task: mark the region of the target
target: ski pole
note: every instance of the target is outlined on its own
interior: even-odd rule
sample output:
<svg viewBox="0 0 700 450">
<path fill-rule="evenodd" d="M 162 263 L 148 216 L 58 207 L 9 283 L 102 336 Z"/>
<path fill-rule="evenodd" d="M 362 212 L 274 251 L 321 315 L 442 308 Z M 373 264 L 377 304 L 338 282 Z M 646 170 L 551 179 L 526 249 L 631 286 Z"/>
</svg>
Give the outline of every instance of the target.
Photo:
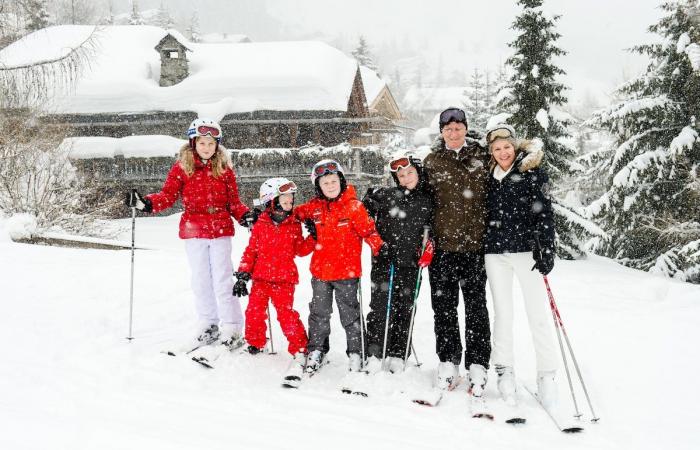
<svg viewBox="0 0 700 450">
<path fill-rule="evenodd" d="M 412 342 L 411 341 L 410 346 L 411 350 L 415 360 L 416 360 L 416 366 L 419 367 L 423 364 L 419 361 L 415 348 Z M 404 370 L 406 365 L 404 361 Z"/>
<path fill-rule="evenodd" d="M 361 358 L 362 362 L 361 366 L 364 368 L 366 363 L 364 330 L 365 328 L 365 320 L 363 312 L 363 302 L 361 278 L 358 278 L 358 289 L 359 301 L 360 323 L 361 350 Z"/>
<path fill-rule="evenodd" d="M 405 371 L 410 348 L 413 352 L 417 366 L 421 365 L 416 355 L 412 340 L 412 332 L 413 330 L 418 298 L 422 281 L 422 267 L 419 267 L 415 288 L 409 328 L 407 344 L 404 359 L 404 369 Z M 422 242 L 422 253 L 425 249 L 427 244 L 429 231 L 430 227 L 424 225 L 424 230 Z"/>
<path fill-rule="evenodd" d="M 270 341 L 270 354 L 272 355 L 276 354 L 275 350 L 274 349 L 274 345 L 272 329 L 270 313 L 269 302 L 267 306 L 268 326 Z"/>
<path fill-rule="evenodd" d="M 579 411 L 568 366 L 564 348 L 562 342 L 561 335 L 563 334 L 569 353 L 577 373 L 580 382 L 587 400 L 588 405 L 592 415 L 591 422 L 597 422 L 599 419 L 595 413 L 584 381 L 571 344 L 553 295 L 546 274 L 543 277 L 549 301 L 550 308 L 552 312 L 560 348 L 566 372 L 570 390 L 576 413 L 574 417 L 580 418 L 582 414 Z M 534 231 L 534 239 L 540 253 L 542 255 L 542 247 L 539 240 L 539 231 Z"/>
<path fill-rule="evenodd" d="M 390 265 L 389 277 L 388 296 L 386 310 L 384 337 L 382 359 L 382 365 L 381 365 L 383 372 L 385 369 L 385 364 L 387 347 L 388 333 L 389 324 L 391 307 L 391 302 L 393 290 L 394 270 L 394 266 L 393 261 Z"/>
<path fill-rule="evenodd" d="M 132 330 L 133 318 L 133 305 L 134 271 L 135 242 L 135 224 L 136 210 L 135 206 L 132 206 L 132 225 L 131 258 L 131 264 L 130 287 L 130 297 L 129 320 L 129 331 L 127 339 L 129 341 L 133 340 Z M 135 188 L 131 193 L 130 204 L 133 205 L 134 203 L 134 196 Z"/>
<path fill-rule="evenodd" d="M 560 328 L 563 335 L 576 371 L 587 401 L 592 417 L 591 422 L 597 422 L 600 418 L 595 414 L 590 397 L 583 378 L 572 347 L 559 312 L 558 308 L 556 304 L 546 275 L 543 275 L 543 279 L 546 287 L 553 315 Z M 577 409 L 578 417 L 580 414 Z"/>
</svg>

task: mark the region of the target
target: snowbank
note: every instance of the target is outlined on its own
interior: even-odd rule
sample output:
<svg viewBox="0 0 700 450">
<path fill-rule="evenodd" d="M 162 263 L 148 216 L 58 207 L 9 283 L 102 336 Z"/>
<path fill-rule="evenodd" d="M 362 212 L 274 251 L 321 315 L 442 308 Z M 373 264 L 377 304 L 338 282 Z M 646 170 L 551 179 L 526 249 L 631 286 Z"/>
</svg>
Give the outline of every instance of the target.
<svg viewBox="0 0 700 450">
<path fill-rule="evenodd" d="M 386 393 L 365 398 L 339 393 L 339 382 L 346 372 L 345 337 L 335 312 L 331 322 L 329 364 L 297 390 L 282 389 L 279 384 L 290 360 L 285 341 L 271 308 L 276 355 L 223 355 L 212 370 L 201 368 L 186 357 L 169 357 L 160 351 L 180 347 L 193 332 L 194 322 L 187 258 L 177 232 L 178 216 L 137 218 L 136 243 L 154 248 L 135 252 L 133 341 L 127 341 L 130 294 L 130 251 L 82 250 L 0 242 L 0 290 L 4 302 L 0 338 L 5 343 L 0 390 L 1 449 L 193 449 L 222 450 L 231 448 L 270 449 L 309 448 L 309 439 L 334 449 L 416 450 L 449 448 L 619 450 L 697 449 L 700 445 L 695 418 L 700 414 L 700 386 L 692 380 L 673 382 L 700 369 L 695 353 L 700 334 L 700 287 L 626 268 L 608 259 L 594 256 L 582 261 L 557 261 L 549 281 L 601 423 L 581 422 L 587 431 L 577 435 L 560 434 L 523 388 L 520 393 L 528 424 L 516 429 L 499 420 L 487 421 L 469 418 L 465 384 L 446 394 L 438 407 L 428 408 L 413 404 L 397 390 L 403 377 L 385 374 L 376 378 L 390 388 Z M 428 275 L 425 271 L 414 330 L 414 345 L 423 365 L 409 374 L 429 388 L 437 367 Z M 521 294 L 516 290 L 514 301 L 516 374 L 522 385 L 534 386 L 536 367 Z M 294 304 L 306 324 L 310 295 L 309 257 L 296 259 L 300 274 Z M 558 373 L 560 401 L 568 417 L 573 410 L 563 369 Z M 237 264 L 250 234 L 237 227 L 232 258 Z M 368 312 L 370 252 L 364 245 L 363 301 Z M 485 395 L 497 407 L 496 373 L 491 368 Z M 587 414 L 584 395 L 579 391 L 579 407 Z M 130 220 L 116 221 L 130 230 Z M 129 230 L 120 239 L 130 242 Z"/>
<path fill-rule="evenodd" d="M 33 215 L 24 213 L 16 214 L 4 219 L 0 214 L 0 241 L 28 239 L 35 235 L 37 230 L 37 220 Z"/>
</svg>

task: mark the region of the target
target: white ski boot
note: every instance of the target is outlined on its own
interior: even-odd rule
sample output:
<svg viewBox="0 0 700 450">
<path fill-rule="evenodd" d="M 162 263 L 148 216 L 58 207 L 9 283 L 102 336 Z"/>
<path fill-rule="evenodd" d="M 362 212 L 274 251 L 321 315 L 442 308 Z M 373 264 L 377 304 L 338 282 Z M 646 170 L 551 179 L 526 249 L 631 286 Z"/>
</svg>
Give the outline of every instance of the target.
<svg viewBox="0 0 700 450">
<path fill-rule="evenodd" d="M 503 400 L 508 404 L 514 406 L 517 402 L 515 378 L 513 368 L 510 366 L 495 365 L 495 369 L 498 376 L 497 385 L 498 390 Z"/>
<path fill-rule="evenodd" d="M 309 377 L 313 376 L 323 363 L 324 355 L 320 350 L 315 350 L 310 352 L 307 359 L 305 368 L 304 373 Z"/>
<path fill-rule="evenodd" d="M 360 354 L 356 353 L 350 353 L 348 356 L 348 371 L 351 372 L 359 372 L 362 368 L 362 362 Z"/>
<path fill-rule="evenodd" d="M 451 362 L 440 362 L 437 369 L 436 388 L 443 390 L 452 390 L 456 386 L 459 376 L 459 372 L 456 366 Z"/>
<path fill-rule="evenodd" d="M 555 379 L 556 371 L 539 371 L 537 378 L 537 396 L 544 407 L 549 411 L 554 411 L 558 398 L 558 388 Z"/>
<path fill-rule="evenodd" d="M 217 341 L 220 335 L 219 327 L 215 324 L 211 324 L 206 328 L 202 330 L 196 338 L 197 342 L 202 345 L 209 345 Z"/>
<path fill-rule="evenodd" d="M 392 374 L 399 373 L 403 372 L 404 368 L 404 363 L 402 358 L 394 357 L 387 357 L 385 364 L 387 368 Z"/>
<path fill-rule="evenodd" d="M 469 391 L 471 395 L 477 397 L 481 397 L 483 394 L 487 380 L 487 372 L 484 366 L 477 364 L 471 364 L 469 367 Z"/>
<path fill-rule="evenodd" d="M 494 417 L 490 411 L 483 396 L 484 391 L 487 380 L 487 371 L 485 367 L 479 364 L 470 364 L 468 374 L 469 384 L 468 391 L 470 403 L 470 409 L 472 417 L 477 418 L 484 418 L 492 421 Z"/>
<path fill-rule="evenodd" d="M 374 374 L 379 372 L 382 370 L 382 366 L 381 361 L 380 359 L 374 356 L 370 356 L 367 360 L 367 362 L 365 368 L 368 374 Z"/>
<path fill-rule="evenodd" d="M 285 374 L 282 384 L 285 387 L 294 388 L 298 388 L 302 378 L 306 364 L 307 357 L 305 353 L 299 352 L 294 355 L 292 360 Z"/>
<path fill-rule="evenodd" d="M 243 346 L 245 341 L 240 331 L 237 331 L 234 325 L 230 324 L 224 324 L 221 328 L 221 342 L 229 351 L 233 351 Z"/>
</svg>

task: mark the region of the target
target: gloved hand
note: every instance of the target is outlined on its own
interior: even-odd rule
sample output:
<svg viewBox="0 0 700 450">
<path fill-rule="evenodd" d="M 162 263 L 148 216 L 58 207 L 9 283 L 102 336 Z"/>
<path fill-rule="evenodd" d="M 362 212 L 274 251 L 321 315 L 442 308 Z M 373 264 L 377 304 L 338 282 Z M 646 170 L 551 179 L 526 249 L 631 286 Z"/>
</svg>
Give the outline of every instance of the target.
<svg viewBox="0 0 700 450">
<path fill-rule="evenodd" d="M 152 202 L 147 198 L 142 196 L 136 189 L 133 189 L 125 194 L 125 205 L 129 208 L 135 208 L 141 211 L 148 213 L 152 212 Z"/>
<path fill-rule="evenodd" d="M 239 221 L 239 224 L 244 227 L 249 228 L 253 226 L 257 220 L 261 212 L 259 209 L 255 208 L 250 210 L 243 214 L 243 215 Z"/>
<path fill-rule="evenodd" d="M 317 240 L 317 232 L 314 219 L 308 218 L 304 220 L 303 224 L 306 230 L 309 234 L 314 240 Z"/>
<path fill-rule="evenodd" d="M 391 247 L 388 243 L 384 242 L 384 243 L 380 249 L 378 255 L 378 257 L 389 261 L 394 262 L 396 258 L 396 253 L 395 249 Z"/>
<path fill-rule="evenodd" d="M 417 263 L 419 267 L 425 268 L 429 266 L 432 261 L 434 254 L 434 244 L 432 240 L 433 239 L 429 239 L 426 244 L 425 248 L 422 253 Z"/>
<path fill-rule="evenodd" d="M 241 297 L 248 296 L 249 293 L 247 289 L 247 281 L 249 281 L 251 277 L 251 274 L 247 272 L 235 272 L 234 275 L 236 276 L 237 280 L 232 290 L 232 294 L 237 297 Z"/>
<path fill-rule="evenodd" d="M 542 275 L 548 275 L 552 270 L 554 266 L 554 250 L 547 248 L 540 249 L 536 244 L 533 248 L 533 258 L 535 262 L 531 270 L 537 269 Z"/>
</svg>

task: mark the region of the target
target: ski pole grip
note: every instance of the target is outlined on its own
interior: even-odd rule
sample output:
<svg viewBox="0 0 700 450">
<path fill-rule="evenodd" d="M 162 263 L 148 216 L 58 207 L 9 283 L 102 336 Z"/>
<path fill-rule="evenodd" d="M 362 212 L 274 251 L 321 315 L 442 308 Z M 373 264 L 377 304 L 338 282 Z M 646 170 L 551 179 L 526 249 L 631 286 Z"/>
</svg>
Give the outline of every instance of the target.
<svg viewBox="0 0 700 450">
<path fill-rule="evenodd" d="M 426 225 L 425 227 L 424 225 L 424 230 L 422 240 L 422 249 L 425 250 L 429 237 L 429 235 L 430 227 Z"/>
<path fill-rule="evenodd" d="M 536 246 L 537 246 L 537 248 L 540 252 L 542 251 L 542 247 L 540 243 L 539 237 L 540 233 L 539 231 L 534 231 L 533 234 Z"/>
</svg>

